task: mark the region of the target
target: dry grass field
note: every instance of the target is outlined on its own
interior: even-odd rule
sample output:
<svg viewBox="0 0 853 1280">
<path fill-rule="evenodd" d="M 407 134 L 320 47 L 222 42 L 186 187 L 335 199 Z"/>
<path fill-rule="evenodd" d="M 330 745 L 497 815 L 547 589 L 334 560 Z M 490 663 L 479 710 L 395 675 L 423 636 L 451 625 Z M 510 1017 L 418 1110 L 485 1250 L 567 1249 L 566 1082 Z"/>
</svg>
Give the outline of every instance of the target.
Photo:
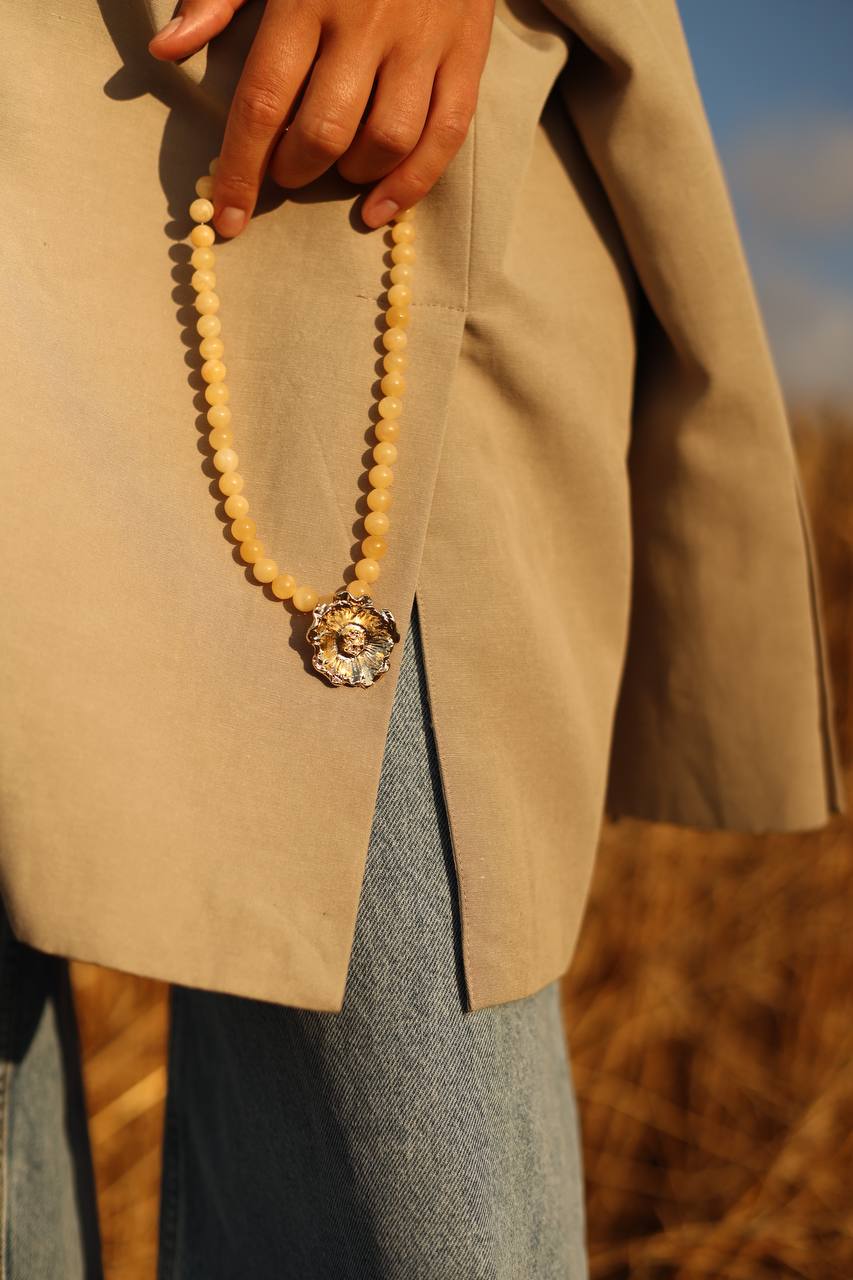
<svg viewBox="0 0 853 1280">
<path fill-rule="evenodd" d="M 628 822 L 607 826 L 577 957 L 564 984 L 566 1021 L 584 1132 L 591 1273 L 595 1280 L 782 1280 L 851 1280 L 853 1263 L 853 820 L 839 818 L 818 833 L 758 837 Z M 153 1280 L 166 1026 L 165 988 L 158 984 L 75 964 L 74 979 L 81 1025 L 108 1280 Z M 853 752 L 853 423 L 828 408 L 795 414 L 795 436 L 819 559 L 848 796 Z"/>
</svg>

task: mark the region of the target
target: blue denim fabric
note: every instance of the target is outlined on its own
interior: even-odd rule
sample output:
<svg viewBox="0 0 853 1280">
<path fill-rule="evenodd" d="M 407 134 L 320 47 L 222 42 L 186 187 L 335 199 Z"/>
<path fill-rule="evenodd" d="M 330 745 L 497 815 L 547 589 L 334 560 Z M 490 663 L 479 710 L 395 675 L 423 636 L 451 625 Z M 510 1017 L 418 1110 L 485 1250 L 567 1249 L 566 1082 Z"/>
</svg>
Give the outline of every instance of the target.
<svg viewBox="0 0 853 1280">
<path fill-rule="evenodd" d="M 0 1277 L 4 1280 L 100 1280 L 101 1273 L 96 1205 L 83 1098 L 78 1046 L 67 964 L 25 946 L 16 940 L 0 907 L 0 1193 Z"/>
<path fill-rule="evenodd" d="M 338 1013 L 316 1012 L 180 987 L 173 988 L 169 1092 L 164 1149 L 159 1280 L 551 1280 L 586 1280 L 585 1221 L 578 1121 L 556 981 L 533 996 L 471 1013 L 465 1004 L 452 854 L 430 718 L 416 606 L 406 641 L 386 746 L 343 1009 Z"/>
</svg>

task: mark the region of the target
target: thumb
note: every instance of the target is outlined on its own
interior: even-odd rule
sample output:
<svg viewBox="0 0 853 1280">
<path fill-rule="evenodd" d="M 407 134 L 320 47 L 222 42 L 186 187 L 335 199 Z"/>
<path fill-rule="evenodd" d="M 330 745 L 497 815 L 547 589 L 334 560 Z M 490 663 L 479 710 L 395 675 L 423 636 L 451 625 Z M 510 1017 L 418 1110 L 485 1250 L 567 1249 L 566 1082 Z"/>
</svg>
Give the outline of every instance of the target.
<svg viewBox="0 0 853 1280">
<path fill-rule="evenodd" d="M 149 52 L 156 58 L 169 61 L 180 60 L 196 52 L 217 35 L 229 24 L 235 12 L 245 4 L 247 0 L 184 0 L 179 13 L 168 22 L 149 42 Z"/>
</svg>

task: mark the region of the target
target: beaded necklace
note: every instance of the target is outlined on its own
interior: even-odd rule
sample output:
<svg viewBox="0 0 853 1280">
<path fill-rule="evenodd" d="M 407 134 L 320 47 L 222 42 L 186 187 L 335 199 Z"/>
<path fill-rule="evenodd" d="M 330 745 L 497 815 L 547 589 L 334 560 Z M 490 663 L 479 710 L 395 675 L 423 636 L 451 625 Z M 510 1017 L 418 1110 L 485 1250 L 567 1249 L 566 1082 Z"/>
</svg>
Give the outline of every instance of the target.
<svg viewBox="0 0 853 1280">
<path fill-rule="evenodd" d="M 313 617 L 305 635 L 313 647 L 312 666 L 334 686 L 369 687 L 388 669 L 391 650 L 400 639 L 393 614 L 374 605 L 370 591 L 380 572 L 380 562 L 386 553 L 393 474 L 405 382 L 407 332 L 415 250 L 414 207 L 400 211 L 394 216 L 391 280 L 387 295 L 384 368 L 372 456 L 375 462 L 368 472 L 369 490 L 360 559 L 355 563 L 355 580 L 325 598 L 287 572 L 281 572 L 276 561 L 267 556 L 243 494 L 244 476 L 237 470 L 239 459 L 234 449 L 219 308 L 220 299 L 216 291 L 214 243 L 212 189 L 217 159 L 195 185 L 196 197 L 188 211 L 195 226 L 190 234 L 192 274 L 202 366 L 213 465 L 220 474 L 218 484 L 242 560 L 251 566 L 255 581 L 269 585 L 274 597 Z"/>
</svg>

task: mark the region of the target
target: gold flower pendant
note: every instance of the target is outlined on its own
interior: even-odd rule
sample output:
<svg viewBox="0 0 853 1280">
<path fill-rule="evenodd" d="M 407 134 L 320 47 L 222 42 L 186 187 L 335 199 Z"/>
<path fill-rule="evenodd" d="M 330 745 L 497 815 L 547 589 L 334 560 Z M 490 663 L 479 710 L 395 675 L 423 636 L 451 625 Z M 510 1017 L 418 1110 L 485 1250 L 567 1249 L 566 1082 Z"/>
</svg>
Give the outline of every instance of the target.
<svg viewBox="0 0 853 1280">
<path fill-rule="evenodd" d="M 333 600 L 318 604 L 313 611 L 313 621 L 306 634 L 314 649 L 312 664 L 333 686 L 343 685 L 369 687 L 388 669 L 391 651 L 400 638 L 393 615 L 374 606 L 369 595 L 354 597 L 343 587 L 336 592 Z"/>
</svg>

